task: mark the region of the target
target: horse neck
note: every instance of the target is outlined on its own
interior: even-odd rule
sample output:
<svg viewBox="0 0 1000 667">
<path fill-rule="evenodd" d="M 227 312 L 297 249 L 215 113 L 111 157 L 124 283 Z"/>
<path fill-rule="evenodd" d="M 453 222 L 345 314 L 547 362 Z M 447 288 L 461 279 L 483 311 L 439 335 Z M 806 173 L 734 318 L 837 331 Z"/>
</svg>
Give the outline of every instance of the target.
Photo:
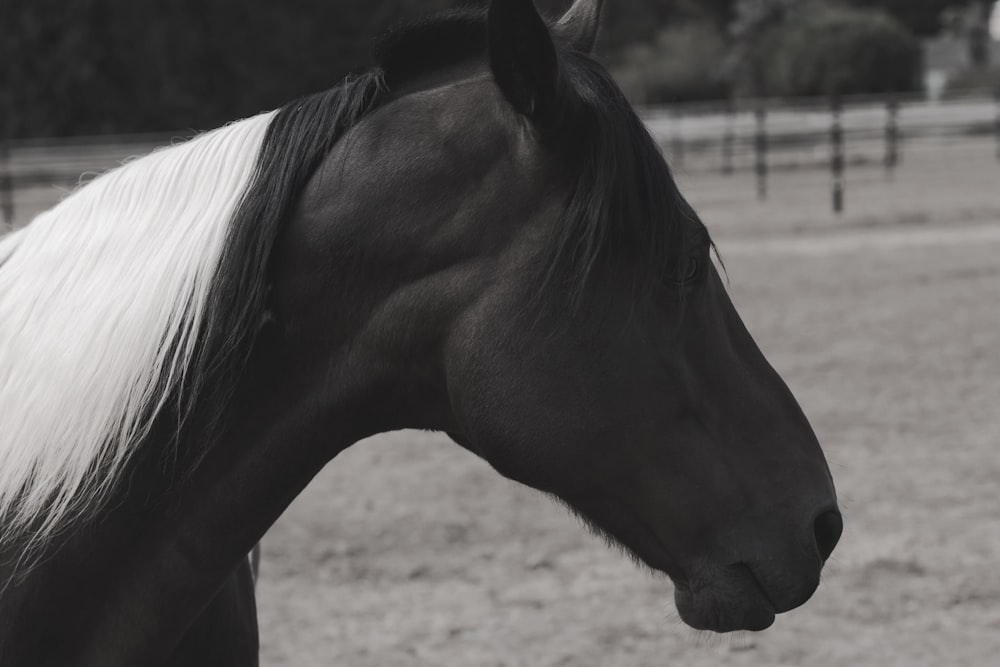
<svg viewBox="0 0 1000 667">
<path fill-rule="evenodd" d="M 373 433 L 407 427 L 457 431 L 449 399 L 448 358 L 483 305 L 484 292 L 497 282 L 498 265 L 512 255 L 530 255 L 534 242 L 519 208 L 543 209 L 526 183 L 539 176 L 512 155 L 511 144 L 522 140 L 516 128 L 486 133 L 469 119 L 491 118 L 500 102 L 473 90 L 455 105 L 444 92 L 396 101 L 365 119 L 339 141 L 314 174 L 291 218 L 283 223 L 269 266 L 269 307 L 248 362 L 209 446 L 198 440 L 197 428 L 186 431 L 175 461 L 149 458 L 136 468 L 122 499 L 94 531 L 81 534 L 45 568 L 54 581 L 69 581 L 71 572 L 81 576 L 61 594 L 67 622 L 80 629 L 66 645 L 73 655 L 93 655 L 97 665 L 106 646 L 116 646 L 122 664 L 143 664 L 174 645 L 198 610 L 307 483 L 330 460 L 353 443 Z M 453 136 L 433 138 L 450 112 L 466 118 Z M 162 484 L 148 482 L 161 465 L 172 465 L 175 474 Z M 17 617 L 23 610 L 7 598 L 0 619 Z M 137 629 L 133 646 L 119 636 L 122 623 Z M 110 611 L 99 617 L 86 612 L 94 607 Z M 35 583 L 46 580 L 41 569 Z"/>
</svg>

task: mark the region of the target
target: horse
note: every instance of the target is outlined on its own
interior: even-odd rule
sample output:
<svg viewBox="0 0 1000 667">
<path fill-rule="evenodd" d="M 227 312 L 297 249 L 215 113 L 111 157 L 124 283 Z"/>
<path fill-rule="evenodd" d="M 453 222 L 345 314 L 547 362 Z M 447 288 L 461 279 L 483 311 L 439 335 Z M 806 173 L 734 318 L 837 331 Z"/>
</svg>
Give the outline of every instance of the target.
<svg viewBox="0 0 1000 667">
<path fill-rule="evenodd" d="M 815 434 L 790 391 L 755 344 L 729 299 L 706 227 L 678 190 L 661 152 L 612 78 L 593 57 L 601 0 L 577 0 L 559 20 L 546 23 L 529 0 L 493 0 L 483 9 L 451 12 L 390 32 L 376 50 L 376 65 L 331 89 L 160 150 L 100 175 L 0 244 L 0 665 L 101 667 L 257 664 L 257 632 L 249 552 L 315 474 L 350 445 L 374 433 L 406 428 L 442 431 L 507 477 L 559 498 L 609 540 L 673 581 L 679 616 L 692 627 L 720 632 L 763 629 L 810 597 L 843 528 L 833 481 Z"/>
</svg>

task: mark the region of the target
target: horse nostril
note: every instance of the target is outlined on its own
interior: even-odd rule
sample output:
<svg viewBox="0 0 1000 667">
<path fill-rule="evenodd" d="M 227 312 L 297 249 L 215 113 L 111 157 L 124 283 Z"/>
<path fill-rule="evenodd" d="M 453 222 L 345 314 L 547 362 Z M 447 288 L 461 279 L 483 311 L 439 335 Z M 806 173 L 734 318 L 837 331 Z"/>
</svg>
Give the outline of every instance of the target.
<svg viewBox="0 0 1000 667">
<path fill-rule="evenodd" d="M 833 510 L 824 512 L 817 517 L 814 524 L 816 542 L 821 558 L 824 562 L 828 559 L 840 539 L 843 529 L 843 521 L 841 515 L 838 511 Z"/>
</svg>

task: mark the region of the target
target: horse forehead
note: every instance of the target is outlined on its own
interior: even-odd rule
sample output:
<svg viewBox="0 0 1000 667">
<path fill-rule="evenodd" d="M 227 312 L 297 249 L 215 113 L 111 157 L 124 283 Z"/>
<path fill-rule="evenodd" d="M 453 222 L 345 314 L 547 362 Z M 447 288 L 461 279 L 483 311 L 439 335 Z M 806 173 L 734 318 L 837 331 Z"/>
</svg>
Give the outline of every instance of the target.
<svg viewBox="0 0 1000 667">
<path fill-rule="evenodd" d="M 355 215 L 376 207 L 398 206 L 405 201 L 408 214 L 427 213 L 430 208 L 435 215 L 452 209 L 491 205 L 497 191 L 530 193 L 543 188 L 545 156 L 531 132 L 526 130 L 489 75 L 474 76 L 409 93 L 381 105 L 344 134 L 317 167 L 304 191 L 298 210 L 307 218 L 324 219 Z"/>
<path fill-rule="evenodd" d="M 341 172 L 372 181 L 405 176 L 406 172 L 425 173 L 463 169 L 477 165 L 483 166 L 505 161 L 520 168 L 528 168 L 538 157 L 538 147 L 530 133 L 524 133 L 515 111 L 508 109 L 505 99 L 489 77 L 477 77 L 411 93 L 389 102 L 359 122 L 332 148 L 326 163 L 346 166 Z"/>
<path fill-rule="evenodd" d="M 401 140 L 418 140 L 431 141 L 455 137 L 468 141 L 502 135 L 510 128 L 513 109 L 508 113 L 506 101 L 490 76 L 482 74 L 410 92 L 389 102 L 357 126 L 360 131 L 375 131 L 386 137 L 394 137 Z"/>
</svg>

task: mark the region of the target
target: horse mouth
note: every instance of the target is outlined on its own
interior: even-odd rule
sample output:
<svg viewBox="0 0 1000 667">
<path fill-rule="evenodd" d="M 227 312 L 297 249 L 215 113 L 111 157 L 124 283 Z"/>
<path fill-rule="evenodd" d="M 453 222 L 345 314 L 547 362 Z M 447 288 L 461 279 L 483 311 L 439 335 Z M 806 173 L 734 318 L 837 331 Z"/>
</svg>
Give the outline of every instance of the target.
<svg viewBox="0 0 1000 667">
<path fill-rule="evenodd" d="M 734 564 L 714 572 L 712 577 L 695 580 L 675 580 L 675 604 L 682 621 L 693 628 L 721 633 L 743 630 L 760 631 L 772 626 L 776 615 L 775 606 L 749 567 L 743 564 Z"/>
<path fill-rule="evenodd" d="M 794 609 L 809 599 L 819 583 L 819 570 L 806 563 L 789 569 L 799 572 L 797 577 L 783 570 L 778 574 L 766 567 L 757 572 L 751 563 L 698 558 L 685 562 L 676 561 L 664 546 L 665 541 L 638 514 L 628 511 L 628 505 L 605 500 L 604 504 L 573 502 L 570 507 L 580 507 L 580 514 L 595 531 L 630 551 L 652 568 L 667 575 L 675 585 L 675 605 L 683 622 L 693 628 L 721 633 L 737 631 L 763 631 L 774 623 L 776 615 Z M 618 525 L 622 537 L 617 536 L 600 528 L 603 523 L 589 517 L 604 519 L 604 524 Z"/>
</svg>

